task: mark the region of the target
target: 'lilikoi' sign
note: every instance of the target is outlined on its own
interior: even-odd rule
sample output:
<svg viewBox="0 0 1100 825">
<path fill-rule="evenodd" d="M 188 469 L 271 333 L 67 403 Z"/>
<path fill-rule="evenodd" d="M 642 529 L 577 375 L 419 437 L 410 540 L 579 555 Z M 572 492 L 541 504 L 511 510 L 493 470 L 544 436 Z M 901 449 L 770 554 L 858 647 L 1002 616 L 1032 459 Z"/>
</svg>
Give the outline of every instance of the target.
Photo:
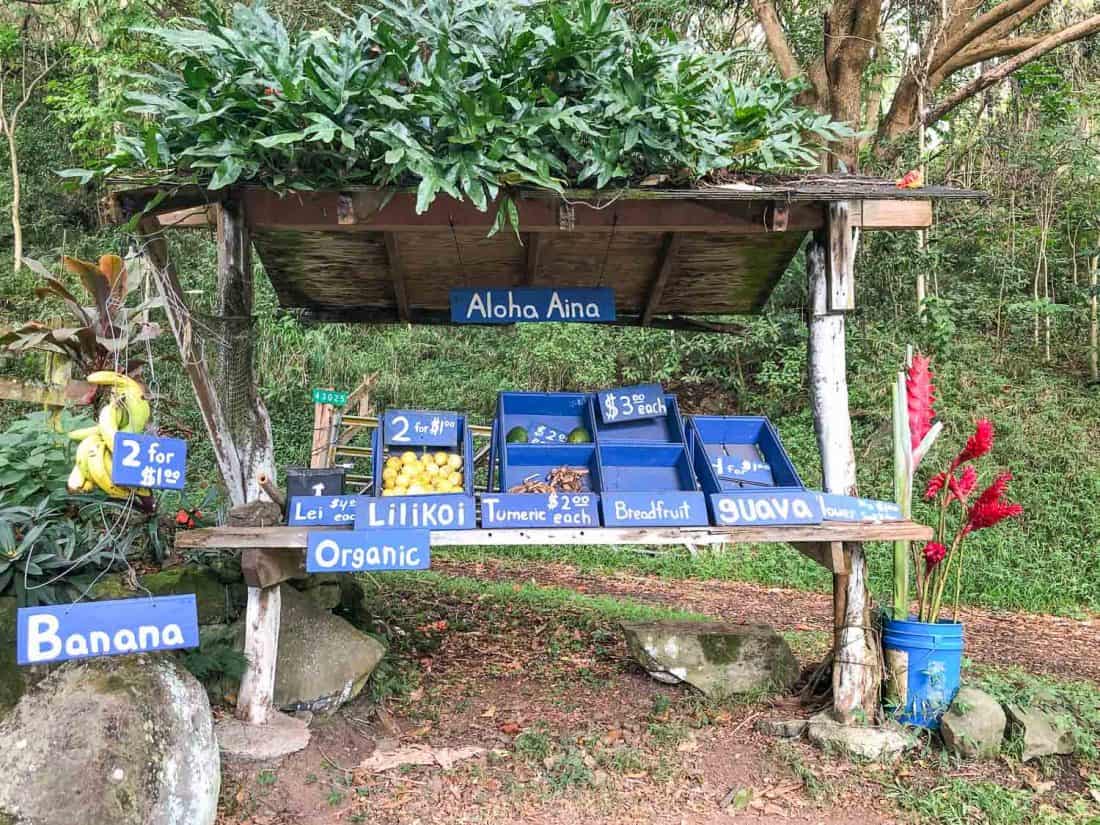
<svg viewBox="0 0 1100 825">
<path fill-rule="evenodd" d="M 196 647 L 199 643 L 196 601 L 193 594 L 127 599 L 21 608 L 17 612 L 17 662 L 21 665 L 43 664 L 75 659 Z"/>
</svg>

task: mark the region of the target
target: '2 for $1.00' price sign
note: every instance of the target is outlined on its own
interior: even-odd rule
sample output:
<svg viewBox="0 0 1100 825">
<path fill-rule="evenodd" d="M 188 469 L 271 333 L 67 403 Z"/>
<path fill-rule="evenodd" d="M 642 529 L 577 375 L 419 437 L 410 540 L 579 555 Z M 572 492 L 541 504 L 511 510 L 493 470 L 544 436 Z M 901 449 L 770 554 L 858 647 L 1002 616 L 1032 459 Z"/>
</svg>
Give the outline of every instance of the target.
<svg viewBox="0 0 1100 825">
<path fill-rule="evenodd" d="M 454 446 L 458 444 L 458 414 L 451 412 L 437 412 L 406 410 L 387 410 L 384 415 L 383 422 L 384 444 L 391 445 Z"/>
<path fill-rule="evenodd" d="M 112 454 L 112 482 L 123 487 L 139 487 L 159 489 L 184 489 L 187 446 L 185 440 L 132 433 L 119 432 L 115 435 L 114 448 Z"/>
<path fill-rule="evenodd" d="M 598 392 L 597 396 L 602 418 L 605 423 L 662 417 L 667 414 L 667 406 L 664 400 L 662 387 L 658 384 L 646 384 L 629 387 L 625 387 Z"/>
</svg>

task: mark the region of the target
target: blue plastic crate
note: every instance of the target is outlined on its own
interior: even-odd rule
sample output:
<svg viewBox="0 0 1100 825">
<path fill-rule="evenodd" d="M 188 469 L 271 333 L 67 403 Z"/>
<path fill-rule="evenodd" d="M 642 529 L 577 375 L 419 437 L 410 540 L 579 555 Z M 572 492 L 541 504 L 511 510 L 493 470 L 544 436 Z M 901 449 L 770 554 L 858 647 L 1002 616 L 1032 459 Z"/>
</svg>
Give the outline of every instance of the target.
<svg viewBox="0 0 1100 825">
<path fill-rule="evenodd" d="M 599 444 L 597 450 L 599 461 L 599 476 L 602 492 L 637 491 L 694 491 L 699 488 L 685 447 L 678 444 L 636 443 L 632 444 Z"/>
<path fill-rule="evenodd" d="M 580 444 L 558 445 L 504 444 L 502 450 L 502 466 L 499 487 L 500 492 L 506 492 L 512 487 L 522 483 L 533 476 L 537 480 L 544 481 L 549 471 L 564 466 L 588 469 L 584 491 L 597 492 L 601 487 L 599 466 L 594 445 Z"/>
<path fill-rule="evenodd" d="M 431 529 L 476 529 L 476 510 L 473 495 L 473 439 L 464 415 L 458 414 L 457 446 L 386 444 L 382 426 L 372 433 L 373 495 L 360 498 L 356 524 L 358 530 L 379 527 L 427 527 Z M 382 497 L 382 473 L 387 455 L 411 451 L 419 455 L 440 450 L 461 453 L 463 460 L 463 492 Z M 437 513 L 444 510 L 453 515 L 444 520 L 437 519 Z M 374 501 L 369 507 L 364 507 L 366 497 Z"/>
<path fill-rule="evenodd" d="M 512 428 L 521 427 L 528 432 L 528 444 L 565 445 L 568 434 L 579 427 L 583 427 L 591 437 L 595 436 L 588 394 L 579 393 L 501 392 L 498 396 L 497 411 L 497 434 L 502 444 Z"/>
<path fill-rule="evenodd" d="M 822 508 L 819 496 L 806 490 L 771 423 L 765 417 L 751 416 L 722 417 L 714 416 L 694 416 L 689 419 L 688 429 L 694 468 L 707 499 L 713 523 L 720 526 L 764 526 L 794 524 L 815 524 L 822 522 Z"/>
<path fill-rule="evenodd" d="M 626 442 L 636 443 L 643 442 L 686 445 L 685 428 L 675 395 L 665 394 L 663 398 L 667 411 L 664 416 L 654 418 L 638 419 L 612 423 L 604 423 L 595 407 L 595 395 L 591 396 L 590 418 L 595 422 L 595 436 L 597 443 Z"/>
</svg>

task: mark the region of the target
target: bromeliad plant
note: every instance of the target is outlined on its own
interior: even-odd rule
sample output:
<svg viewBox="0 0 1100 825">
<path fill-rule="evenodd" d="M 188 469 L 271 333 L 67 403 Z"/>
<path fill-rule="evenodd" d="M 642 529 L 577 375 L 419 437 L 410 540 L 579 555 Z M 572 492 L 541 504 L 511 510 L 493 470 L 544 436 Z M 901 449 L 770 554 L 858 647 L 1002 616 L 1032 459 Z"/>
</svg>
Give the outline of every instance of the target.
<svg viewBox="0 0 1100 825">
<path fill-rule="evenodd" d="M 985 418 L 977 420 L 974 432 L 946 469 L 932 476 L 927 483 L 924 494 L 925 499 L 936 503 L 938 514 L 935 538 L 913 554 L 917 585 L 918 620 L 930 623 L 939 622 L 947 586 L 954 579 L 953 620 L 957 622 L 964 560 L 963 547 L 966 537 L 979 530 L 990 528 L 1002 521 L 1022 514 L 1023 507 L 1004 498 L 1012 473 L 1007 471 L 999 473 L 988 487 L 975 497 L 978 481 L 976 462 L 991 452 L 994 441 L 994 428 L 992 422 Z M 915 354 L 906 375 L 907 415 L 912 447 L 922 457 L 921 445 L 930 445 L 929 434 L 934 439 L 936 433 L 933 375 L 928 358 Z"/>
<path fill-rule="evenodd" d="M 496 229 L 519 218 L 507 187 L 524 185 L 561 192 L 565 187 L 637 184 L 648 178 L 689 183 L 724 168 L 778 171 L 818 167 L 820 148 L 852 131 L 796 103 L 799 83 L 766 78 L 754 87 L 735 81 L 737 54 L 707 52 L 692 43 L 636 33 L 608 0 L 529 2 L 522 0 L 373 0 L 339 30 L 289 31 L 259 3 L 234 7 L 228 20 L 211 3 L 205 16 L 182 27 L 147 30 L 167 48 L 169 63 L 137 81 L 131 112 L 138 115 L 101 171 L 147 169 L 166 177 L 199 178 L 216 190 L 242 181 L 289 189 L 333 189 L 351 185 L 416 186 L 418 211 L 426 210 L 440 191 L 486 210 L 498 196 Z M 61 173 L 88 181 L 94 172 L 70 169 Z"/>
</svg>

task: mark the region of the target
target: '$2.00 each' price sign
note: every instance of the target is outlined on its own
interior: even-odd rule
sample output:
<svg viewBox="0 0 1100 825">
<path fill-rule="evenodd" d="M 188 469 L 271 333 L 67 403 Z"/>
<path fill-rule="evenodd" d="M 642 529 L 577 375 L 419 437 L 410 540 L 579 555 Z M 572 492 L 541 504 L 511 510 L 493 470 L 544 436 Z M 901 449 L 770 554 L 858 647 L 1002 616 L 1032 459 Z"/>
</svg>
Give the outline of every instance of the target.
<svg viewBox="0 0 1100 825">
<path fill-rule="evenodd" d="M 118 432 L 115 437 L 112 465 L 112 481 L 119 486 L 164 489 L 180 489 L 184 488 L 187 450 L 187 444 L 184 440 L 139 434 Z"/>
</svg>

